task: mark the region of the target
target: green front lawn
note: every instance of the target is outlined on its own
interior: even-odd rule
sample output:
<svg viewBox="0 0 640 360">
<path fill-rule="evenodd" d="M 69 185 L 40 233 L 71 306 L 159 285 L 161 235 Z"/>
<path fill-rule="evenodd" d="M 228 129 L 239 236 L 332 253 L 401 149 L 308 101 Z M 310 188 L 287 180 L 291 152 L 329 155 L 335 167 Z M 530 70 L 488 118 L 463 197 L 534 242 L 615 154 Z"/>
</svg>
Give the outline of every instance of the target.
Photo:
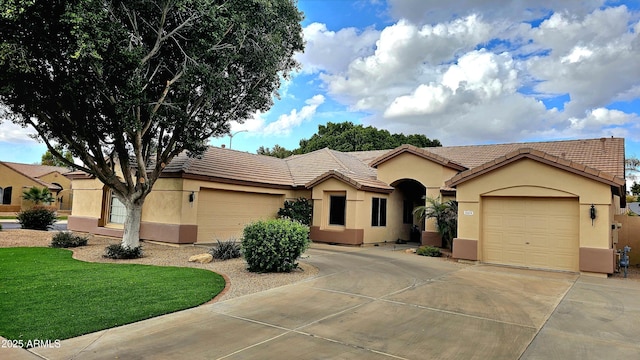
<svg viewBox="0 0 640 360">
<path fill-rule="evenodd" d="M 224 289 L 225 284 L 223 276 L 203 269 L 125 264 L 88 263 L 72 259 L 72 252 L 64 249 L 42 248 L 0 248 L 0 336 L 10 340 L 21 340 L 25 343 L 29 340 L 61 340 L 197 306 L 210 300 Z"/>
</svg>

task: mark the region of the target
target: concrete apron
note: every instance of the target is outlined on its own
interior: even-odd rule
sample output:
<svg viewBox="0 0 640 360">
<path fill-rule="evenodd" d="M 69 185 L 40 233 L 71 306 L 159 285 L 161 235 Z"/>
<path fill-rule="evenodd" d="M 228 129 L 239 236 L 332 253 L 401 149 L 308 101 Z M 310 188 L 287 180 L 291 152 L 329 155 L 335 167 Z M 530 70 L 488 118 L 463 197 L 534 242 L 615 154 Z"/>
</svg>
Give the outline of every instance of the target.
<svg viewBox="0 0 640 360">
<path fill-rule="evenodd" d="M 621 280 L 595 279 L 572 274 L 516 269 L 483 265 L 468 266 L 394 251 L 389 247 L 356 249 L 315 245 L 306 261 L 321 269 L 318 277 L 300 283 L 192 309 L 63 341 L 59 349 L 37 348 L 21 353 L 29 360 L 35 354 L 47 359 L 171 359 L 178 358 L 201 359 L 419 359 L 432 358 L 486 359 L 619 358 L 640 353 L 640 283 Z"/>
</svg>

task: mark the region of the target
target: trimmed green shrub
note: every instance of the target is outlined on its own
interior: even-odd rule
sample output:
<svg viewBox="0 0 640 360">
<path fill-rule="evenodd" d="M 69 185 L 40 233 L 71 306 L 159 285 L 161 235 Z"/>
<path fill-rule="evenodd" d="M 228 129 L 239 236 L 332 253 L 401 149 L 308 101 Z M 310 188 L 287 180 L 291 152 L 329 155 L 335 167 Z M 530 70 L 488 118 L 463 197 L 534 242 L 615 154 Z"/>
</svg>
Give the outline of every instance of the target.
<svg viewBox="0 0 640 360">
<path fill-rule="evenodd" d="M 106 247 L 103 257 L 113 259 L 134 259 L 143 257 L 142 246 L 132 248 L 124 247 L 120 244 L 113 244 Z"/>
<path fill-rule="evenodd" d="M 426 245 L 426 246 L 419 247 L 415 253 L 422 256 L 439 257 L 442 255 L 441 251 L 439 248 Z"/>
<path fill-rule="evenodd" d="M 59 232 L 53 236 L 52 241 L 49 247 L 58 248 L 69 248 L 82 246 L 86 246 L 89 238 L 75 235 L 70 232 Z"/>
<path fill-rule="evenodd" d="M 53 227 L 53 225 L 57 220 L 54 208 L 45 206 L 34 206 L 33 208 L 21 211 L 17 215 L 17 219 L 20 224 L 22 229 L 41 230 L 45 231 Z"/>
<path fill-rule="evenodd" d="M 242 251 L 248 264 L 248 270 L 254 272 L 289 272 L 299 265 L 295 262 L 300 256 L 309 246 L 309 228 L 305 225 L 293 221 L 282 219 L 275 219 L 273 220 L 260 221 L 247 225 L 244 229 L 244 237 L 242 241 Z"/>
<path fill-rule="evenodd" d="M 235 258 L 239 258 L 242 254 L 241 253 L 241 247 L 239 243 L 232 239 L 224 242 L 217 240 L 218 246 L 210 249 L 209 253 L 213 256 L 214 259 L 223 260 L 227 260 Z"/>
<path fill-rule="evenodd" d="M 0 225 L 0 231 L 2 231 L 3 230 L 2 225 L 1 223 Z"/>
<path fill-rule="evenodd" d="M 305 225 L 309 226 L 311 223 L 313 208 L 311 201 L 302 197 L 295 200 L 285 201 L 284 207 L 279 209 L 278 216 L 283 219 L 288 219 L 299 222 Z"/>
</svg>

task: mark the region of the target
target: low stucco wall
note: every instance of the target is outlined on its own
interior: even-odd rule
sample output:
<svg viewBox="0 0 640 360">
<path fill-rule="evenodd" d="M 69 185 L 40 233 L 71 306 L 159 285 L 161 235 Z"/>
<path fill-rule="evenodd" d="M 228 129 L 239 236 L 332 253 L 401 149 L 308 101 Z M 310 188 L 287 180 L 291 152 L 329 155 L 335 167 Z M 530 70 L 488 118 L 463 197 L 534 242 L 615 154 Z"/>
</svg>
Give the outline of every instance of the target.
<svg viewBox="0 0 640 360">
<path fill-rule="evenodd" d="M 345 229 L 341 231 L 323 230 L 316 226 L 312 226 L 310 229 L 310 236 L 311 240 L 315 242 L 332 243 L 348 245 L 362 245 L 364 238 L 364 229 Z"/>
<path fill-rule="evenodd" d="M 615 222 L 621 223 L 622 227 L 618 231 L 618 243 L 616 247 L 617 249 L 621 249 L 625 246 L 631 246 L 631 252 L 629 253 L 630 259 L 630 265 L 640 265 L 640 216 L 615 215 Z"/>
<path fill-rule="evenodd" d="M 195 243 L 197 238 L 197 225 L 173 224 L 167 224 L 147 222 L 142 222 L 140 228 L 140 239 L 164 242 L 168 243 L 187 244 Z M 98 225 L 100 219 L 88 217 L 69 216 L 68 221 L 67 228 L 73 231 L 84 232 L 92 234 L 114 237 L 122 237 L 123 233 L 122 229 L 107 227 L 102 227 Z"/>
</svg>

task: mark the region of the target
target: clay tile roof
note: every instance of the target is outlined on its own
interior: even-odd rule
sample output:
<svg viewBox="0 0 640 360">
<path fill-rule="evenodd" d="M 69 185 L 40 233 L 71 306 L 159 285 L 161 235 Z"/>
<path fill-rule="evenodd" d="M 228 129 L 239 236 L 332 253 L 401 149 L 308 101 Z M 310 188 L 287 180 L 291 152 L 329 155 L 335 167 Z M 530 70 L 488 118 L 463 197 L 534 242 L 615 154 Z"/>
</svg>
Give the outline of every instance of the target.
<svg viewBox="0 0 640 360">
<path fill-rule="evenodd" d="M 326 148 L 305 154 L 294 156 L 284 159 L 290 169 L 295 185 L 301 186 L 318 177 L 330 170 L 340 170 L 356 174 L 365 178 L 376 179 L 376 170 L 368 166 L 350 153 L 344 153 Z"/>
<path fill-rule="evenodd" d="M 435 148 L 420 148 L 410 145 L 402 145 L 382 155 L 370 163 L 370 166 L 376 167 L 385 162 L 390 160 L 403 153 L 410 153 L 435 162 L 447 167 L 460 171 L 468 169 L 467 167 L 431 151 Z"/>
<path fill-rule="evenodd" d="M 1 163 L 19 173 L 29 178 L 40 185 L 49 189 L 55 189 L 60 190 L 61 188 L 57 185 L 52 184 L 41 180 L 40 177 L 56 172 L 66 176 L 70 171 L 68 168 L 52 166 L 33 164 L 26 164 L 9 162 L 1 161 Z"/>
<path fill-rule="evenodd" d="M 539 150 L 524 147 L 515 150 L 505 156 L 503 161 L 498 162 L 493 160 L 464 172 L 458 174 L 446 182 L 446 186 L 452 187 L 486 173 L 508 164 L 524 158 L 528 158 L 559 168 L 608 184 L 615 187 L 623 187 L 625 183 L 625 179 L 601 170 L 572 161 L 568 161 L 559 157 L 551 155 Z"/>
<path fill-rule="evenodd" d="M 590 167 L 624 178 L 624 138 L 601 138 L 599 139 L 573 140 L 545 142 L 518 143 L 486 145 L 439 147 L 428 148 L 428 151 L 446 158 L 471 169 L 503 156 L 512 157 L 519 155 L 516 151 L 522 148 L 526 148 L 543 152 L 549 155 L 558 157 L 558 163 L 565 163 L 569 161 Z"/>
<path fill-rule="evenodd" d="M 381 181 L 377 180 L 376 179 L 351 172 L 336 169 L 334 170 L 330 170 L 317 177 L 306 184 L 306 188 L 311 188 L 325 181 L 330 178 L 334 178 L 344 182 L 359 190 L 364 190 L 373 192 L 390 193 L 394 190 L 394 188 Z"/>
<path fill-rule="evenodd" d="M 163 176 L 170 176 L 179 174 L 184 177 L 214 180 L 226 180 L 235 182 L 252 183 L 275 186 L 291 186 L 293 182 L 288 168 L 283 160 L 278 158 L 248 153 L 224 148 L 210 147 L 200 158 L 189 158 L 185 152 L 173 159 L 163 171 Z"/>
<path fill-rule="evenodd" d="M 51 173 L 56 172 L 63 174 L 70 172 L 70 169 L 63 167 L 49 166 L 45 165 L 31 164 L 25 164 L 9 162 L 1 162 L 5 165 L 21 173 L 22 174 L 32 178 L 38 178 Z"/>
</svg>

